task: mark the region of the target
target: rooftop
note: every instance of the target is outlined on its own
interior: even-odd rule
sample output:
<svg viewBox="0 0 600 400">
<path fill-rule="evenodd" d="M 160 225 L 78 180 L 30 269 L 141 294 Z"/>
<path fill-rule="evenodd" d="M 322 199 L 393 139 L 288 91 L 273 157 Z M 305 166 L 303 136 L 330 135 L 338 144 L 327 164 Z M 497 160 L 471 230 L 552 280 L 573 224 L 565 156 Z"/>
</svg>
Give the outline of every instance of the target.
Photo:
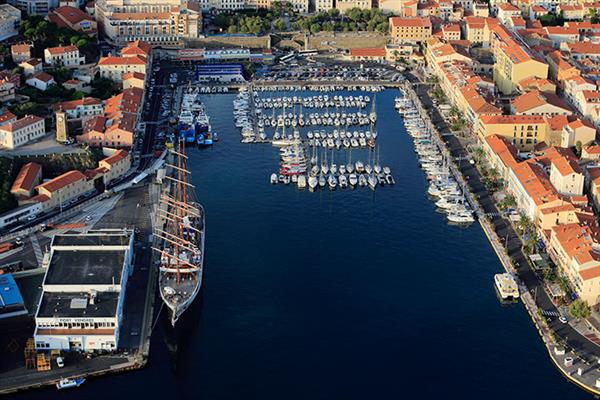
<svg viewBox="0 0 600 400">
<path fill-rule="evenodd" d="M 38 116 L 32 115 L 28 115 L 14 122 L 10 123 L 0 126 L 0 130 L 10 132 L 14 132 L 41 121 L 44 121 L 44 119 Z"/>
<path fill-rule="evenodd" d="M 122 272 L 125 259 L 125 250 L 58 250 L 54 249 L 44 282 L 45 285 L 77 285 L 81 284 L 90 285 L 113 285 L 120 286 Z"/>
<path fill-rule="evenodd" d="M 22 166 L 13 184 L 11 189 L 11 193 L 21 190 L 32 191 L 37 178 L 41 171 L 41 167 L 38 163 L 30 162 Z"/>
<path fill-rule="evenodd" d="M 60 293 L 44 292 L 38 311 L 37 317 L 48 318 L 58 317 L 69 318 L 115 317 L 117 313 L 117 309 L 119 300 L 119 292 L 97 292 L 94 300 L 94 304 L 90 304 L 90 293 Z"/>
<path fill-rule="evenodd" d="M 77 170 L 72 170 L 50 180 L 42 184 L 37 186 L 38 190 L 42 188 L 52 193 L 66 186 L 74 183 L 80 180 L 85 179 L 85 175 L 81 172 Z"/>
</svg>

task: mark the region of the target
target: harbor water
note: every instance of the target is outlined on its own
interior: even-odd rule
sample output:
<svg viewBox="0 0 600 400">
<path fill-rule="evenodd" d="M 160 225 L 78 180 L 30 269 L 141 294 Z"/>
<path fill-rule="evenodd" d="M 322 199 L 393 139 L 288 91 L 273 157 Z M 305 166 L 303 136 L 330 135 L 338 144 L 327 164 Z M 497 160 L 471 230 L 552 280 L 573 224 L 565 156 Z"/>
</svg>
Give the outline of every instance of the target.
<svg viewBox="0 0 600 400">
<path fill-rule="evenodd" d="M 427 197 L 427 183 L 418 165 L 413 145 L 394 109 L 395 90 L 377 93 L 378 140 L 381 164 L 390 166 L 397 184 L 372 190 L 300 191 L 294 186 L 270 185 L 269 176 L 280 161 L 278 151 L 268 144 L 242 144 L 233 120 L 232 103 L 236 94 L 206 95 L 202 97 L 220 142 L 208 149 L 189 149 L 189 164 L 198 193 L 206 211 L 206 258 L 201 304 L 189 311 L 197 314 L 178 334 L 177 351 L 167 328 L 159 323 L 153 336 L 148 367 L 140 371 L 88 380 L 83 387 L 59 394 L 61 398 L 96 400 L 150 398 L 177 399 L 349 399 L 404 398 L 434 399 L 444 397 L 468 399 L 580 399 L 588 396 L 563 378 L 552 363 L 522 304 L 500 305 L 495 293 L 492 276 L 502 268 L 478 223 L 465 227 L 452 226 Z M 18 398 L 48 399 L 49 390 L 22 393 Z"/>
</svg>

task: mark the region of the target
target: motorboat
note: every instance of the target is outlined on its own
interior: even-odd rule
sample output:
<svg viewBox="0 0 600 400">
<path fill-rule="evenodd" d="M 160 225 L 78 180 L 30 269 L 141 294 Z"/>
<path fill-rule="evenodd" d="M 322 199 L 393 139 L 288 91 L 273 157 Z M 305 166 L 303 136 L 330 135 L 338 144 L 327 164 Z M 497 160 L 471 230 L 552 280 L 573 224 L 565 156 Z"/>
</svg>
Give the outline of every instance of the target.
<svg viewBox="0 0 600 400">
<path fill-rule="evenodd" d="M 349 176 L 348 180 L 350 185 L 354 187 L 355 186 L 356 186 L 358 182 L 358 178 L 356 174 L 355 173 L 351 173 Z"/>
<path fill-rule="evenodd" d="M 62 390 L 60 389 L 65 389 L 78 387 L 82 385 L 85 381 L 86 379 L 82 377 L 80 378 L 73 378 L 75 379 L 67 378 L 61 378 L 56 384 L 57 389 Z"/>
<path fill-rule="evenodd" d="M 330 174 L 328 178 L 328 184 L 330 189 L 333 190 L 335 189 L 337 185 L 337 181 L 336 177 L 332 174 Z"/>
<path fill-rule="evenodd" d="M 270 181 L 272 184 L 276 184 L 278 181 L 278 177 L 276 173 L 272 173 L 270 177 Z"/>
</svg>

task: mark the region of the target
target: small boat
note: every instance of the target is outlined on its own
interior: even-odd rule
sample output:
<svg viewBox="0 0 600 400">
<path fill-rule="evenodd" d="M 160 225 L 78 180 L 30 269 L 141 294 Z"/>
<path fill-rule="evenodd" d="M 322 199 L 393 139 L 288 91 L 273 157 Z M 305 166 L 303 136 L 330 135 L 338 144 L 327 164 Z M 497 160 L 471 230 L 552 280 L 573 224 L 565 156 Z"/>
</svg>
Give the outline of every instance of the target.
<svg viewBox="0 0 600 400">
<path fill-rule="evenodd" d="M 72 388 L 81 386 L 85 381 L 85 378 L 77 378 L 73 379 L 67 378 L 61 378 L 59 382 L 55 383 L 58 390 Z"/>
<path fill-rule="evenodd" d="M 270 177 L 270 181 L 272 184 L 276 184 L 278 182 L 278 178 L 277 174 L 273 173 L 272 173 Z"/>
<path fill-rule="evenodd" d="M 385 176 L 385 180 L 386 184 L 391 185 L 395 184 L 395 181 L 392 175 L 388 174 L 386 175 Z"/>
</svg>

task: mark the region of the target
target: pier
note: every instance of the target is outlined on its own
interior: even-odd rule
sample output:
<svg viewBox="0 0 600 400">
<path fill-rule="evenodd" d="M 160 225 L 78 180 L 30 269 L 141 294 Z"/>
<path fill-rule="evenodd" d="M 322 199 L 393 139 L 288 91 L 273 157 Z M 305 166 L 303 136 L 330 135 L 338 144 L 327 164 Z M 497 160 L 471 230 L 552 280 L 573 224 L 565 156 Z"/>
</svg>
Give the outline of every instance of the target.
<svg viewBox="0 0 600 400">
<path fill-rule="evenodd" d="M 426 123 L 426 130 L 431 136 L 432 140 L 444 157 L 448 162 L 448 167 L 454 178 L 459 185 L 463 193 L 471 208 L 480 220 L 484 217 L 484 213 L 481 210 L 478 203 L 471 192 L 468 184 L 455 162 L 454 158 L 450 152 L 443 138 L 445 135 L 441 133 L 432 122 L 427 112 L 423 107 L 420 99 L 413 89 L 411 84 L 405 82 L 402 86 L 402 89 L 415 105 L 421 118 Z"/>
</svg>

